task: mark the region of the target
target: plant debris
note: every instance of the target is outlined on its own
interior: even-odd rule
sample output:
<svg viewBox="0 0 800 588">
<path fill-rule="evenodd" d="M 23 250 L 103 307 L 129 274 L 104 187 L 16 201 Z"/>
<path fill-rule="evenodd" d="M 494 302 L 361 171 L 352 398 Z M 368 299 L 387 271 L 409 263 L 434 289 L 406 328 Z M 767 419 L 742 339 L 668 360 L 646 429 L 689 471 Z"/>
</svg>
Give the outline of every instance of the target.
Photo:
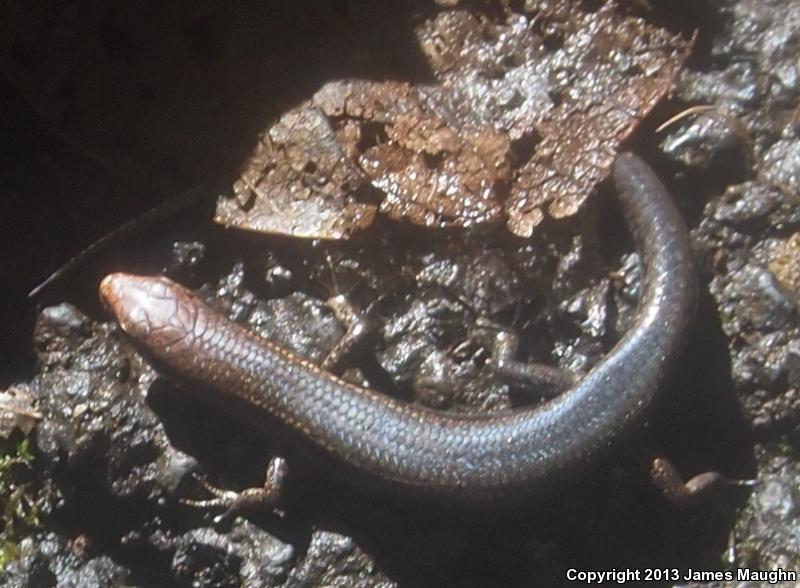
<svg viewBox="0 0 800 588">
<path fill-rule="evenodd" d="M 619 10 L 611 1 L 592 12 L 579 2 L 528 2 L 525 13 L 505 12 L 496 20 L 463 7 L 440 12 L 416 26 L 417 40 L 435 81 L 429 84 L 340 80 L 326 84 L 309 100 L 287 113 L 265 133 L 229 196 L 218 201 L 217 221 L 229 226 L 305 237 L 341 239 L 372 223 L 377 206 L 359 200 L 374 193 L 382 214 L 426 227 L 461 227 L 505 221 L 513 234 L 528 238 L 546 215 L 557 218 L 574 215 L 595 186 L 607 176 L 617 150 L 641 120 L 670 89 L 693 43 Z"/>
<path fill-rule="evenodd" d="M 234 198 L 220 198 L 215 219 L 221 224 L 268 233 L 280 233 L 299 237 L 345 239 L 353 230 L 370 225 L 376 212 L 376 206 L 357 203 L 351 194 L 367 182 L 364 174 L 345 154 L 341 145 L 337 142 L 329 123 L 322 113 L 307 104 L 287 113 L 263 136 L 244 166 L 243 171 L 233 187 Z"/>
<path fill-rule="evenodd" d="M 25 386 L 13 386 L 5 391 L 0 391 L 0 438 L 8 439 L 16 428 L 26 436 L 33 431 L 42 416 L 34 407 L 32 399 Z"/>
</svg>

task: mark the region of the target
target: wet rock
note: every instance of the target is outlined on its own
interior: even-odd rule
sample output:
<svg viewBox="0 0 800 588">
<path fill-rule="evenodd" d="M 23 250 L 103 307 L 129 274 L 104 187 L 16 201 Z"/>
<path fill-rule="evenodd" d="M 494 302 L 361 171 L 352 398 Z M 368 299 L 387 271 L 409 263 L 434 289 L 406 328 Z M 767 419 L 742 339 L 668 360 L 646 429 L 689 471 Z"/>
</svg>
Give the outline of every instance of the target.
<svg viewBox="0 0 800 588">
<path fill-rule="evenodd" d="M 70 586 L 92 588 L 100 588 L 109 586 L 130 585 L 131 579 L 130 572 L 123 566 L 115 562 L 109 557 L 104 555 L 82 560 L 71 553 L 67 540 L 53 533 L 48 533 L 27 538 L 20 544 L 21 555 L 4 570 L 0 572 L 0 581 L 5 586 L 16 588 L 38 588 L 44 586 Z"/>
<path fill-rule="evenodd" d="M 681 125 L 677 130 L 670 132 L 666 138 L 661 142 L 661 150 L 673 159 L 688 167 L 702 167 L 707 166 L 716 154 L 736 148 L 742 148 L 742 141 L 735 128 L 727 118 L 736 116 L 730 113 L 721 114 L 715 113 L 714 115 L 702 114 L 691 122 Z"/>
<path fill-rule="evenodd" d="M 54 341 L 58 336 L 66 336 L 75 335 L 79 336 L 88 334 L 91 320 L 72 304 L 59 304 L 61 305 L 47 307 L 42 310 L 40 327 L 43 331 L 41 332 L 43 336 L 48 336 Z"/>
<path fill-rule="evenodd" d="M 356 586 L 366 588 L 390 588 L 397 585 L 380 572 L 352 539 L 332 532 L 318 531 L 313 534 L 307 555 L 290 573 L 286 583 L 286 587 L 299 588 L 306 586 Z"/>
<path fill-rule="evenodd" d="M 416 276 L 417 284 L 422 287 L 430 286 L 434 284 L 446 289 L 457 298 L 462 300 L 477 313 L 491 316 L 503 311 L 522 298 L 518 278 L 501 250 L 488 250 L 450 258 L 435 257 Z"/>
<path fill-rule="evenodd" d="M 797 133 L 785 133 L 790 136 L 775 142 L 764 155 L 764 169 L 770 181 L 781 188 L 794 194 L 800 193 L 800 141 Z"/>
<path fill-rule="evenodd" d="M 796 561 L 796 555 L 800 550 L 800 531 L 798 515 L 800 508 L 796 492 L 800 474 L 797 465 L 782 457 L 769 458 L 762 454 L 761 477 L 761 484 L 756 487 L 741 517 L 737 531 L 741 542 L 738 548 L 741 565 L 760 570 L 793 569 Z"/>
<path fill-rule="evenodd" d="M 772 247 L 772 254 L 769 266 L 770 270 L 785 292 L 791 295 L 797 306 L 800 307 L 800 233 L 796 233 L 787 239 L 781 240 Z"/>
<path fill-rule="evenodd" d="M 790 327 L 797 318 L 797 310 L 793 302 L 783 290 L 773 274 L 768 269 L 752 264 L 747 264 L 740 269 L 736 269 L 726 276 L 715 280 L 711 290 L 719 297 L 722 322 L 727 333 L 732 336 L 753 331 L 768 331 Z"/>
<path fill-rule="evenodd" d="M 662 144 L 665 153 L 688 166 L 703 167 L 715 156 L 730 150 L 731 145 L 736 144 L 738 153 L 746 158 L 764 156 L 764 169 L 784 170 L 771 177 L 785 181 L 797 176 L 796 136 L 792 131 L 785 142 L 774 139 L 784 133 L 775 114 L 796 103 L 799 76 L 796 57 L 800 40 L 796 34 L 800 21 L 795 4 L 786 5 L 778 0 L 762 2 L 755 0 L 728 0 L 716 4 L 715 22 L 720 24 L 722 30 L 713 39 L 707 67 L 685 72 L 681 76 L 677 93 L 687 104 L 714 105 L 713 114 L 685 120 L 672 129 Z M 747 55 L 747 59 L 734 59 L 735 55 Z M 796 179 L 793 190 L 797 190 Z"/>
<path fill-rule="evenodd" d="M 95 483 L 118 498 L 157 493 L 151 458 L 166 446 L 158 419 L 144 406 L 144 394 L 134 378 L 141 375 L 145 381 L 151 373 L 136 357 L 121 350 L 118 336 L 108 327 L 94 325 L 90 328 L 85 318 L 78 320 L 79 313 L 62 308 L 43 311 L 36 328 L 35 339 L 41 366 L 40 374 L 32 381 L 31 390 L 44 417 L 39 430 L 36 444 L 49 464 L 69 477 L 77 475 L 86 483 Z"/>
<path fill-rule="evenodd" d="M 750 222 L 762 219 L 777 208 L 782 200 L 778 191 L 763 184 L 755 183 L 747 183 L 728 187 L 722 196 L 711 204 L 709 214 L 715 221 L 735 226 L 746 227 Z"/>
<path fill-rule="evenodd" d="M 449 297 L 430 291 L 416 299 L 405 312 L 397 315 L 386 322 L 383 331 L 384 346 L 377 356 L 386 372 L 399 384 L 412 387 L 414 398 L 425 404 L 439 408 L 462 409 L 488 405 L 499 406 L 508 406 L 507 390 L 500 382 L 492 386 L 486 373 L 482 374 L 479 366 L 469 357 L 454 356 L 449 350 L 468 339 L 467 327 L 472 321 L 471 313 L 464 305 L 454 301 Z"/>
<path fill-rule="evenodd" d="M 230 532 L 225 534 L 209 528 L 198 528 L 188 532 L 174 542 L 174 553 L 171 564 L 172 572 L 176 580 L 186 585 L 215 586 L 243 586 L 262 588 L 284 585 L 294 554 L 294 548 L 254 525 L 238 519 Z"/>
</svg>

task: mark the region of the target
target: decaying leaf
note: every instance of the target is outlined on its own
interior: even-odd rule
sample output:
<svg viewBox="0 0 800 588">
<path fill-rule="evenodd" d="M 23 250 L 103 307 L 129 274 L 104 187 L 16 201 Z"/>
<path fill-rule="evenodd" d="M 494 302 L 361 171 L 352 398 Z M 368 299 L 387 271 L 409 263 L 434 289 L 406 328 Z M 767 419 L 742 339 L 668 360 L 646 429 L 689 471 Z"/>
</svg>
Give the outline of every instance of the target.
<svg viewBox="0 0 800 588">
<path fill-rule="evenodd" d="M 263 136 L 233 187 L 233 197 L 220 198 L 215 219 L 218 223 L 262 232 L 286 234 L 301 237 L 342 239 L 354 230 L 371 224 L 377 206 L 357 202 L 353 195 L 358 188 L 366 183 L 366 177 L 352 160 L 345 156 L 344 150 L 337 141 L 326 117 L 309 104 L 287 113 Z"/>
<path fill-rule="evenodd" d="M 356 142 L 350 141 L 351 151 L 357 153 L 359 165 L 370 178 L 373 186 L 385 193 L 380 210 L 392 218 L 403 218 L 424 226 L 468 225 L 502 220 L 502 204 L 495 189 L 497 184 L 510 178 L 510 142 L 507 136 L 487 126 L 466 126 L 457 121 L 443 108 L 409 85 L 405 83 L 352 81 L 327 84 L 315 97 L 315 102 L 327 116 L 337 117 L 343 141 L 356 137 Z"/>
<path fill-rule="evenodd" d="M 641 19 L 622 14 L 618 3 L 606 2 L 596 12 L 587 11 L 584 3 L 568 1 L 527 2 L 528 14 L 508 14 L 504 23 L 488 22 L 464 10 L 445 11 L 420 27 L 421 44 L 442 81 L 438 90 L 466 120 L 483 122 L 507 133 L 513 141 L 518 160 L 505 209 L 509 229 L 519 236 L 529 236 L 546 214 L 558 218 L 574 214 L 599 181 L 607 176 L 620 144 L 669 89 L 690 48 L 690 43 Z"/>
<path fill-rule="evenodd" d="M 4 391 L 0 392 L 0 437 L 7 439 L 16 428 L 27 435 L 32 431 L 42 416 L 34 407 L 30 396 L 26 388 L 22 386 L 13 386 Z"/>
<path fill-rule="evenodd" d="M 578 0 L 528 1 L 520 13 L 507 6 L 494 13 L 477 11 L 473 6 L 444 9 L 417 26 L 418 42 L 432 70 L 435 83 L 413 85 L 403 82 L 335 81 L 325 85 L 308 101 L 286 114 L 264 136 L 229 197 L 219 200 L 217 221 L 246 228 L 310 237 L 342 238 L 371 222 L 377 207 L 360 202 L 354 197 L 368 185 L 380 198 L 380 211 L 391 217 L 430 227 L 464 226 L 505 221 L 512 233 L 528 237 L 547 214 L 556 218 L 574 215 L 599 181 L 606 177 L 619 146 L 670 87 L 692 43 L 624 12 L 618 3 L 608 1 L 594 11 Z"/>
</svg>

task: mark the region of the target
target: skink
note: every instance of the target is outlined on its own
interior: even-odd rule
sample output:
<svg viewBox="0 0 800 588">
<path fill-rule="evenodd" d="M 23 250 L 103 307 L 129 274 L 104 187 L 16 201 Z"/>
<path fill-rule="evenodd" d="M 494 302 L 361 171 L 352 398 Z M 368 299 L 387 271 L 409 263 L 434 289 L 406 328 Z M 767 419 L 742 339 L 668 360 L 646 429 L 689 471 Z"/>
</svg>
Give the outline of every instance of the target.
<svg viewBox="0 0 800 588">
<path fill-rule="evenodd" d="M 629 153 L 617 157 L 613 173 L 624 217 L 640 254 L 643 271 L 641 300 L 635 322 L 605 358 L 572 387 L 543 405 L 480 418 L 466 418 L 405 403 L 372 390 L 349 384 L 292 353 L 262 339 L 213 310 L 185 288 L 165 278 L 112 274 L 102 280 L 100 295 L 129 337 L 164 373 L 188 393 L 201 390 L 217 406 L 264 430 L 277 420 L 345 463 L 391 484 L 434 496 L 474 498 L 545 491 L 598 463 L 603 454 L 643 420 L 687 336 L 696 295 L 696 277 L 686 225 L 663 185 L 643 161 Z"/>
</svg>

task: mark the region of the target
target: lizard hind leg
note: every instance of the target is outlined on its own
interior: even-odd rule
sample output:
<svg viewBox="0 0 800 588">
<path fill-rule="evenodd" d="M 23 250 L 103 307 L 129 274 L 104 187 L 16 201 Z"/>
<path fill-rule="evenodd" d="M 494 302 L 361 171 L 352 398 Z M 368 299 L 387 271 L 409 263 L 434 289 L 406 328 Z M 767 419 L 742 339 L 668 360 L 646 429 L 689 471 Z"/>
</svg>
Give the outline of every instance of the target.
<svg viewBox="0 0 800 588">
<path fill-rule="evenodd" d="M 199 478 L 200 483 L 213 498 L 199 500 L 181 499 L 182 503 L 192 507 L 203 509 L 214 508 L 225 508 L 224 512 L 214 518 L 214 525 L 228 524 L 237 516 L 250 513 L 271 512 L 283 518 L 286 514 L 278 508 L 288 471 L 288 465 L 286 459 L 280 456 L 274 456 L 270 461 L 266 470 L 264 484 L 259 487 L 247 488 L 239 492 L 218 488 Z"/>
</svg>

